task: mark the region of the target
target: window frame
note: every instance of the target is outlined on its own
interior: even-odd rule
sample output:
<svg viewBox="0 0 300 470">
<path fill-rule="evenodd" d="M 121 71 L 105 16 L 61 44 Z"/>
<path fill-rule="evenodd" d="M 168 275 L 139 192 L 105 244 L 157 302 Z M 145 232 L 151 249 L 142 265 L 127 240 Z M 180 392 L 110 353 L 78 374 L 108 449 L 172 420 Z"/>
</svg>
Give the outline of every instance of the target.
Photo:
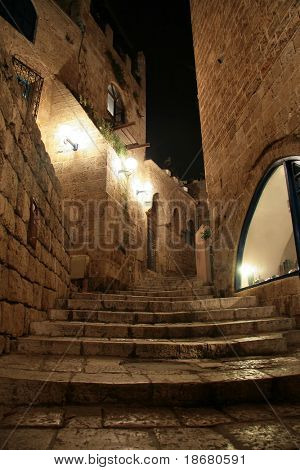
<svg viewBox="0 0 300 470">
<path fill-rule="evenodd" d="M 298 261 L 298 265 L 300 268 L 300 202 L 297 201 L 297 193 L 293 177 L 293 170 L 292 166 L 293 162 L 300 162 L 300 156 L 289 156 L 280 159 L 271 164 L 258 184 L 256 188 L 245 217 L 240 235 L 235 266 L 235 276 L 234 283 L 235 291 L 238 292 L 257 287 L 282 279 L 300 275 L 300 270 L 288 274 L 284 274 L 275 278 L 264 281 L 244 287 L 241 287 L 241 278 L 240 267 L 242 263 L 243 255 L 249 229 L 258 204 L 264 189 L 275 171 L 281 164 L 284 168 L 285 178 L 290 206 L 290 210 L 295 244 Z"/>
<path fill-rule="evenodd" d="M 33 12 L 35 16 L 34 29 L 33 27 L 29 34 L 25 34 L 26 28 L 24 25 L 24 17 L 25 19 L 25 24 L 28 23 L 28 16 L 22 14 L 23 21 L 21 25 L 18 24 L 13 16 L 14 12 L 8 9 L 7 5 L 2 5 L 5 15 L 0 14 L 0 17 L 4 19 L 8 23 L 20 34 L 29 42 L 33 45 L 35 43 L 38 25 L 39 20 L 35 4 L 32 0 L 28 0 L 28 4 L 27 6 L 31 5 L 32 14 Z"/>
<path fill-rule="evenodd" d="M 118 89 L 114 83 L 110 83 L 107 89 L 107 99 L 106 108 L 109 115 L 114 125 L 123 124 L 126 122 L 125 106 L 124 105 L 121 94 Z M 108 108 L 108 99 L 110 96 L 113 100 L 114 108 L 114 114 L 111 114 L 111 113 Z M 120 119 L 117 118 L 120 117 Z"/>
</svg>

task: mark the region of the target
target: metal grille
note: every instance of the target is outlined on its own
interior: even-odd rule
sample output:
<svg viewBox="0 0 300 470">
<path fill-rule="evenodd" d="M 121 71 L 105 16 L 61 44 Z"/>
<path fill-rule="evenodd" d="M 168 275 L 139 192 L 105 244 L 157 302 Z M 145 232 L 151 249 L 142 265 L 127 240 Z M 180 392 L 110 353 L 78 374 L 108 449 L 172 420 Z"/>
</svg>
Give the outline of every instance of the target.
<svg viewBox="0 0 300 470">
<path fill-rule="evenodd" d="M 38 111 L 40 100 L 43 83 L 43 79 L 36 71 L 29 67 L 21 61 L 14 56 L 12 59 L 12 61 L 16 74 L 17 79 L 22 91 L 22 96 L 28 104 L 28 111 L 30 111 L 36 120 Z"/>
</svg>

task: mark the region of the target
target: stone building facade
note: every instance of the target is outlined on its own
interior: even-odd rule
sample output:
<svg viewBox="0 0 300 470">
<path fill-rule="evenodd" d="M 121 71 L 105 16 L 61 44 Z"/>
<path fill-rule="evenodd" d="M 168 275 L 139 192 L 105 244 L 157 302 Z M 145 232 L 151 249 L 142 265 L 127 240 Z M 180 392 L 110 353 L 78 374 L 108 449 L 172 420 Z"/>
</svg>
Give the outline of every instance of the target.
<svg viewBox="0 0 300 470">
<path fill-rule="evenodd" d="M 299 119 L 300 72 L 300 23 L 299 19 L 300 7 L 299 1 L 291 0 L 248 2 L 250 1 L 191 0 L 191 13 L 205 164 L 206 179 L 211 213 L 214 250 L 214 278 L 219 292 L 226 293 L 237 291 L 236 280 L 240 252 L 244 247 L 241 238 L 245 230 L 246 218 L 252 215 L 259 195 L 256 191 L 271 165 L 284 158 L 300 156 Z M 285 276 L 271 275 L 263 282 L 259 282 L 267 277 L 257 279 L 250 289 L 239 290 L 239 295 L 257 295 L 263 304 L 276 304 L 278 310 L 295 315 L 300 314 L 300 286 L 297 266 L 284 270 Z M 277 225 L 268 237 L 263 236 L 257 243 L 254 252 L 258 250 L 259 245 L 265 243 L 267 249 L 284 229 L 284 222 L 279 218 Z M 293 217 L 293 224 L 296 241 L 299 226 Z M 270 221 L 266 215 L 263 220 L 265 232 Z M 273 209 L 276 203 L 275 193 Z"/>
<path fill-rule="evenodd" d="M 195 273 L 194 236 L 197 225 L 196 215 L 197 203 L 180 181 L 159 167 L 151 160 L 145 160 L 146 136 L 146 101 L 145 60 L 143 54 L 129 55 L 119 47 L 118 36 L 97 12 L 94 1 L 37 0 L 22 2 L 25 6 L 22 15 L 27 25 L 25 29 L 2 9 L 0 18 L 1 36 L 10 67 L 10 80 L 20 95 L 18 99 L 24 109 L 23 119 L 32 122 L 33 139 L 37 139 L 45 157 L 48 171 L 55 182 L 54 189 L 45 187 L 49 194 L 51 210 L 56 213 L 59 235 L 55 234 L 59 253 L 43 262 L 49 271 L 58 270 L 58 278 L 41 281 L 43 292 L 42 300 L 35 300 L 32 305 L 18 292 L 20 299 L 8 298 L 9 302 L 18 302 L 41 312 L 52 306 L 55 298 L 67 295 L 70 280 L 68 254 L 71 258 L 71 278 L 79 288 L 98 289 L 110 289 L 117 286 L 127 286 L 138 281 L 147 269 L 160 273 L 174 271 L 188 274 Z M 37 210 L 44 217 L 43 202 L 36 198 Z M 36 175 L 37 184 L 44 185 L 44 172 Z M 63 223 L 68 223 L 68 232 L 62 237 Z M 28 204 L 31 196 L 31 180 L 28 180 Z M 22 228 L 28 231 L 28 220 L 24 219 Z M 51 266 L 55 256 L 59 262 L 59 267 Z M 24 238 L 25 249 L 31 251 Z M 40 168 L 36 155 L 34 163 Z M 41 222 L 38 236 L 42 236 Z M 45 248 L 48 240 L 45 232 Z"/>
<path fill-rule="evenodd" d="M 0 45 L 0 73 L 1 77 L 0 100 L 0 275 L 0 352 L 9 351 L 10 338 L 28 333 L 30 322 L 45 320 L 47 309 L 53 307 L 56 299 L 68 295 L 70 282 L 69 269 L 69 256 L 65 248 L 68 244 L 68 228 L 63 213 L 62 194 L 61 187 L 41 138 L 40 130 L 33 119 L 28 118 L 26 105 L 20 94 L 20 88 L 15 79 L 15 74 L 11 64 L 11 58 Z"/>
</svg>

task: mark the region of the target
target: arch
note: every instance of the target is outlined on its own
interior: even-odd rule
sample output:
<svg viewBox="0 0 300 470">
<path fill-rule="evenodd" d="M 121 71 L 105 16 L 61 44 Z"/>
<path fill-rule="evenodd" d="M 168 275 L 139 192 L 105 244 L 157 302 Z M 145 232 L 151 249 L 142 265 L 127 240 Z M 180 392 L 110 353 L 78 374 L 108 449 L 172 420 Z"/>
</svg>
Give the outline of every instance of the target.
<svg viewBox="0 0 300 470">
<path fill-rule="evenodd" d="M 237 290 L 247 288 L 283 277 L 299 274 L 300 244 L 300 157 L 287 157 L 276 162 L 269 168 L 257 187 L 249 207 L 241 232 L 237 256 L 235 286 Z"/>
<path fill-rule="evenodd" d="M 122 100 L 121 95 L 118 89 L 115 85 L 111 83 L 108 87 L 107 100 L 107 110 L 112 121 L 114 125 L 119 124 L 125 123 L 125 108 Z"/>
<path fill-rule="evenodd" d="M 30 0 L 2 0 L 0 4 L 0 15 L 18 31 L 30 41 L 34 43 L 37 21 L 37 14 L 35 8 L 33 4 Z"/>
</svg>

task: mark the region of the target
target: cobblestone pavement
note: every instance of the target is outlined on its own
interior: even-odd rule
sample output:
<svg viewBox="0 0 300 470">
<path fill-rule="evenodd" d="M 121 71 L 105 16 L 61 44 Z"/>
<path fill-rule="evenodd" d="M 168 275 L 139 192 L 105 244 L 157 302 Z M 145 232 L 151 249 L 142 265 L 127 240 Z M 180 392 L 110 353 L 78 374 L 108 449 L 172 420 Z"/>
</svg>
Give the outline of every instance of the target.
<svg viewBox="0 0 300 470">
<path fill-rule="evenodd" d="M 248 357 L 240 359 L 228 359 L 212 360 L 208 359 L 182 360 L 146 360 L 112 357 L 92 357 L 31 355 L 30 356 L 14 354 L 0 356 L 0 405 L 26 405 L 32 402 L 36 405 L 53 404 L 100 404 L 108 401 L 116 403 L 132 403 L 150 406 L 222 405 L 226 403 L 238 403 L 260 401 L 264 395 L 271 401 L 291 401 L 299 400 L 300 373 L 300 352 L 295 351 L 286 355 L 269 357 Z"/>
<path fill-rule="evenodd" d="M 299 350 L 284 356 L 270 357 L 250 357 L 241 359 L 200 360 L 145 361 L 121 358 L 81 357 L 29 356 L 14 354 L 0 356 L 0 448 L 14 449 L 191 449 L 297 449 L 300 445 L 300 414 L 299 383 L 300 371 Z M 265 399 L 272 402 L 272 406 L 268 405 Z M 31 402 L 34 406 L 28 407 Z"/>
<path fill-rule="evenodd" d="M 218 409 L 208 407 L 186 408 L 179 407 L 161 408 L 155 407 L 151 408 L 116 405 L 90 406 L 39 407 L 28 409 L 24 407 L 1 407 L 0 412 L 0 445 L 2 449 L 52 449 L 81 450 L 170 449 L 296 449 L 300 447 L 300 404 L 285 403 L 272 405 L 252 404 L 244 404 L 225 407 Z"/>
</svg>

